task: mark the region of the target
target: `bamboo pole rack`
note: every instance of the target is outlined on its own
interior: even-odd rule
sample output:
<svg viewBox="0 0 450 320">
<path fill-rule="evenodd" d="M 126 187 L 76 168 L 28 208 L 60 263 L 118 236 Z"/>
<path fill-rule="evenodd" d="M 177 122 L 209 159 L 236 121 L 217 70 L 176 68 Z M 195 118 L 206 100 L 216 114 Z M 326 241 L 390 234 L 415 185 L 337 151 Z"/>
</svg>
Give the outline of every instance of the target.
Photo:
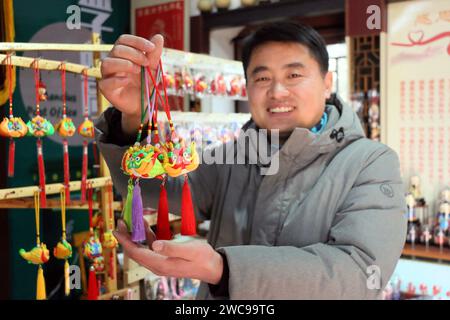
<svg viewBox="0 0 450 320">
<path fill-rule="evenodd" d="M 2 42 L 0 45 L 0 51 L 74 51 L 78 52 L 82 51 L 95 52 L 106 52 L 110 51 L 113 45 L 105 44 L 77 44 L 55 43 L 34 43 L 12 42 Z"/>
<path fill-rule="evenodd" d="M 39 190 L 39 186 L 28 186 L 26 187 L 10 188 L 4 189 L 0 189 L 0 200 L 33 197 L 35 192 Z M 64 187 L 64 183 L 56 183 L 52 184 L 46 184 L 45 190 L 47 195 L 52 194 L 59 194 Z M 110 177 L 101 177 L 99 178 L 88 179 L 87 181 L 92 183 L 94 188 L 102 187 L 111 182 L 112 181 Z M 72 181 L 68 184 L 71 191 L 77 191 L 81 189 L 81 181 Z"/>
<path fill-rule="evenodd" d="M 28 68 L 32 68 L 35 62 L 39 67 L 39 69 L 44 70 L 51 70 L 53 71 L 60 70 L 62 61 L 60 61 L 37 58 L 22 57 L 13 55 L 11 55 L 11 61 L 12 65 L 19 67 Z M 88 76 L 97 78 L 101 78 L 100 68 L 90 67 L 78 64 L 72 63 L 65 63 L 66 71 L 68 72 L 80 74 L 85 70 L 86 70 Z M 0 54 L 0 58 L 1 64 L 6 64 L 7 54 Z"/>
<path fill-rule="evenodd" d="M 47 59 L 23 57 L 14 55 L 15 51 L 47 51 L 51 50 L 64 51 L 88 51 L 93 52 L 94 63 L 93 67 L 72 63 L 65 62 L 66 71 L 79 74 L 86 72 L 87 76 L 95 77 L 97 81 L 101 78 L 100 65 L 100 52 L 111 50 L 112 45 L 100 45 L 100 34 L 92 33 L 92 45 L 86 44 L 53 44 L 31 43 L 0 43 L 0 50 L 8 54 L 0 54 L 0 64 L 6 64 L 6 59 L 9 53 L 11 56 L 11 62 L 15 67 L 32 68 L 36 62 L 40 69 L 56 71 L 61 69 L 62 61 L 48 60 Z M 28 208 L 30 199 L 26 198 L 33 196 L 35 192 L 39 190 L 39 186 L 29 186 L 25 187 L 2 189 L 0 191 L 0 202 L 0 206 L 10 206 L 7 208 Z M 109 253 L 112 252 L 113 266 L 116 274 L 113 279 L 109 278 L 105 273 L 105 282 L 109 293 L 117 292 L 117 276 L 116 249 L 106 250 L 104 254 L 105 262 L 109 262 L 110 257 Z M 88 179 L 94 188 L 102 187 L 112 182 L 107 166 L 101 154 L 100 155 L 100 178 Z M 107 207 L 107 203 L 105 195 L 105 188 L 101 188 L 101 199 L 95 204 L 101 211 L 106 222 L 108 218 Z M 62 182 L 53 184 L 46 184 L 45 190 L 48 195 L 59 193 L 64 186 Z M 103 112 L 106 108 L 107 101 L 103 99 L 97 84 L 97 100 L 99 112 Z M 71 181 L 69 185 L 70 191 L 76 191 L 81 189 L 81 181 Z M 50 201 L 52 208 L 59 208 L 58 201 Z M 78 202 L 70 206 L 82 208 L 85 205 Z M 120 206 L 113 203 L 113 210 Z M 109 263 L 105 263 L 106 267 L 106 272 L 109 268 Z"/>
</svg>

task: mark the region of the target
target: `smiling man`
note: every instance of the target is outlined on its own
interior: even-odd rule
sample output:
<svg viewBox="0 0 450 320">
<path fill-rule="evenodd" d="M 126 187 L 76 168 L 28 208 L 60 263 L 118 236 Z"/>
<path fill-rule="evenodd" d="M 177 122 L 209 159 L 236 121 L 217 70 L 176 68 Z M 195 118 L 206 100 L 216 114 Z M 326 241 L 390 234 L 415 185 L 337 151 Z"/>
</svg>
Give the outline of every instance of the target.
<svg viewBox="0 0 450 320">
<path fill-rule="evenodd" d="M 393 271 L 401 253 L 406 234 L 405 205 L 397 155 L 389 147 L 366 138 L 355 113 L 331 94 L 332 76 L 328 69 L 328 56 L 324 41 L 312 28 L 289 22 L 280 22 L 262 26 L 246 40 L 243 50 L 243 63 L 247 81 L 248 98 L 252 119 L 242 127 L 244 132 L 263 129 L 279 133 L 280 141 L 267 140 L 277 159 L 278 169 L 274 174 L 264 175 L 264 164 L 201 164 L 197 170 L 188 175 L 198 218 L 212 220 L 207 243 L 194 241 L 182 244 L 157 240 L 149 229 L 147 235 L 148 247 L 137 245 L 131 241 L 123 222 L 119 222 L 116 236 L 128 255 L 142 265 L 160 275 L 197 278 L 203 281 L 198 295 L 200 299 L 223 298 L 228 299 L 372 299 L 379 298 Z M 162 52 L 163 38 L 157 34 L 150 40 L 124 34 L 118 40 L 107 58 L 103 60 L 100 88 L 105 96 L 115 107 L 106 110 L 96 125 L 98 143 L 108 165 L 116 188 L 125 197 L 127 190 L 127 177 L 121 173 L 120 163 L 123 153 L 133 141 L 139 122 L 140 65 L 146 65 L 155 71 Z M 158 181 L 142 181 L 143 205 L 157 207 Z M 177 180 L 168 180 L 168 195 L 179 196 L 181 186 Z M 226 152 L 236 152 L 232 142 L 221 147 Z M 249 153 L 258 151 L 259 143 L 250 143 Z M 178 212 L 177 201 L 171 201 L 171 211 Z"/>
</svg>

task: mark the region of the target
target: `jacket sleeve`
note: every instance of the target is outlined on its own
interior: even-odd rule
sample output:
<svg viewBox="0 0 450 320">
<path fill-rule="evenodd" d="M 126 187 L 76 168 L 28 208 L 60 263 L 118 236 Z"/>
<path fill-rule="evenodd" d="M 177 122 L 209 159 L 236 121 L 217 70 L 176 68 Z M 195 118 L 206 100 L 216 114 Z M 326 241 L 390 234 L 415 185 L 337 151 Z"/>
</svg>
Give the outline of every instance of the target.
<svg viewBox="0 0 450 320">
<path fill-rule="evenodd" d="M 326 243 L 317 243 L 301 248 L 290 246 L 269 247 L 256 245 L 224 247 L 217 249 L 227 256 L 229 271 L 229 294 L 231 299 L 376 299 L 380 297 L 394 270 L 401 253 L 406 235 L 406 206 L 403 193 L 403 184 L 400 176 L 399 163 L 396 153 L 386 146 L 372 153 L 335 215 Z"/>
<path fill-rule="evenodd" d="M 121 112 L 112 107 L 104 111 L 95 123 L 96 135 L 96 141 L 100 151 L 109 169 L 114 186 L 118 193 L 125 199 L 127 194 L 128 176 L 123 173 L 121 169 L 121 163 L 122 157 L 125 152 L 135 141 L 135 137 L 126 137 L 123 132 L 121 126 Z M 210 215 L 210 210 L 213 197 L 214 188 L 209 188 L 215 179 L 216 170 L 214 165 L 200 164 L 197 170 L 188 174 L 188 179 L 197 218 L 201 220 L 209 219 Z M 182 177 L 176 178 L 169 177 L 166 184 L 169 206 L 169 212 L 179 215 L 181 214 L 181 204 L 182 188 L 184 180 Z M 158 208 L 158 204 L 161 181 L 157 179 L 146 179 L 140 181 L 144 207 Z"/>
</svg>

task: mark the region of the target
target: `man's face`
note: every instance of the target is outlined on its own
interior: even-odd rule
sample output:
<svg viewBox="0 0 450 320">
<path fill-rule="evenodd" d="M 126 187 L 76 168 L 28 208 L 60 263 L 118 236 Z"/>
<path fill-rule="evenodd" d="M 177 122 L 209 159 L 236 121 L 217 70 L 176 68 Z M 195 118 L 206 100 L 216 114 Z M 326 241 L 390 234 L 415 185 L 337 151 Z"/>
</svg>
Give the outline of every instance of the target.
<svg viewBox="0 0 450 320">
<path fill-rule="evenodd" d="M 324 111 L 325 101 L 330 95 L 333 75 L 329 72 L 323 77 L 318 63 L 310 54 L 308 48 L 298 43 L 292 42 L 287 43 L 277 42 L 269 42 L 258 47 L 252 52 L 247 70 L 247 81 L 248 99 L 253 120 L 261 128 L 272 130 L 279 129 L 281 133 L 291 132 L 295 127 L 311 128 L 318 123 Z"/>
</svg>

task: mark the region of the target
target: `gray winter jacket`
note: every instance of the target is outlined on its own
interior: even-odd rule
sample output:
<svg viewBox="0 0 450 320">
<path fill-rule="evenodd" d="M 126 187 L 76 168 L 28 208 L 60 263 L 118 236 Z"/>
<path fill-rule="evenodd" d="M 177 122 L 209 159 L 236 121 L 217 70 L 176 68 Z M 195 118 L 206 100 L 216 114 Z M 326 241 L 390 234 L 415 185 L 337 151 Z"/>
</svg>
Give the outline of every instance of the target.
<svg viewBox="0 0 450 320">
<path fill-rule="evenodd" d="M 197 170 L 188 175 L 198 218 L 211 220 L 208 242 L 227 258 L 229 269 L 229 295 L 229 299 L 377 299 L 390 278 L 401 254 L 406 235 L 406 226 L 404 193 L 397 154 L 385 145 L 365 138 L 358 117 L 349 107 L 337 103 L 325 106 L 330 119 L 320 135 L 303 128 L 297 128 L 276 154 L 279 166 L 278 173 L 271 175 L 261 175 L 263 164 L 201 164 Z M 98 145 L 109 167 L 115 188 L 126 197 L 128 177 L 121 172 L 120 161 L 127 146 L 119 146 L 110 140 L 111 125 L 103 115 L 96 124 Z M 141 184 L 145 206 L 157 207 L 160 182 L 146 179 Z M 167 186 L 171 212 L 178 213 L 182 179 L 171 179 Z M 213 299 L 206 284 L 201 284 L 198 299 Z M 250 120 L 244 127 L 253 129 L 256 125 Z M 256 141 L 250 140 L 250 148 L 256 148 Z M 234 143 L 223 145 L 228 150 Z"/>
</svg>

